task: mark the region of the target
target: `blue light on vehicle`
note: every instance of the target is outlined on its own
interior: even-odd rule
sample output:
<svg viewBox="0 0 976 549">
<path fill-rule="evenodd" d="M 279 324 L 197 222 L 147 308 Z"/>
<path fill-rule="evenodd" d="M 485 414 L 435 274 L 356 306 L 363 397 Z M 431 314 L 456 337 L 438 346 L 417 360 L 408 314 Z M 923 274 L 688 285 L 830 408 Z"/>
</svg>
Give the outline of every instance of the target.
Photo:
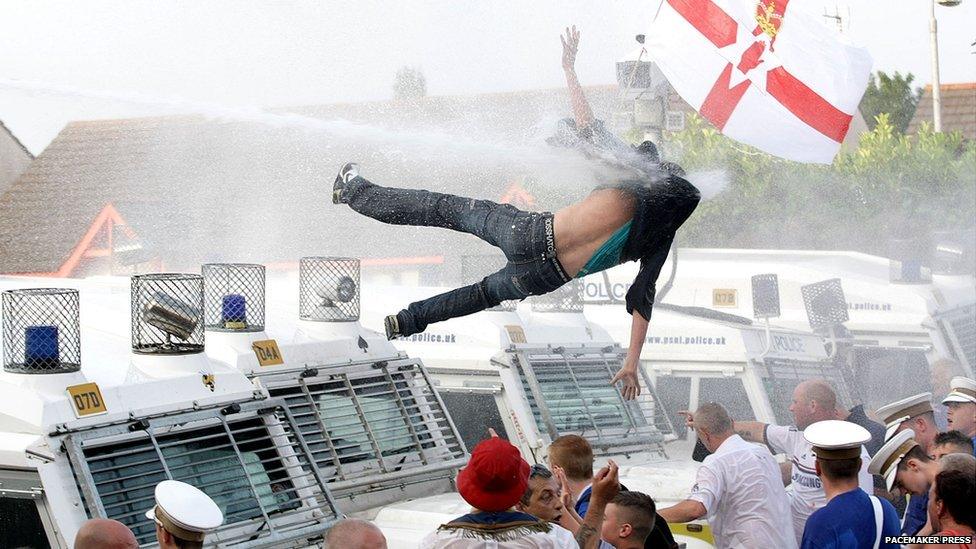
<svg viewBox="0 0 976 549">
<path fill-rule="evenodd" d="M 30 366 L 53 367 L 58 366 L 60 359 L 58 337 L 58 328 L 54 326 L 27 326 L 25 330 L 26 347 L 25 352 L 25 365 Z"/>
<path fill-rule="evenodd" d="M 246 327 L 246 300 L 244 296 L 237 294 L 229 294 L 222 297 L 222 318 L 225 329 L 241 329 Z"/>
</svg>

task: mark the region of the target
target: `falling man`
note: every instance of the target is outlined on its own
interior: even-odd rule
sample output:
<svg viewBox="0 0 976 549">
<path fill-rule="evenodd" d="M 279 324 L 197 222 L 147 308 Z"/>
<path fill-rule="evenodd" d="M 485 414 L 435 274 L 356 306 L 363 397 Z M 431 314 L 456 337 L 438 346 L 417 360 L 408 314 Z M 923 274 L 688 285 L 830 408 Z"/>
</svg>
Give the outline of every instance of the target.
<svg viewBox="0 0 976 549">
<path fill-rule="evenodd" d="M 363 179 L 356 164 L 343 165 L 334 183 L 333 201 L 386 224 L 440 227 L 469 233 L 502 250 L 508 262 L 505 267 L 476 283 L 409 304 L 407 308 L 385 318 L 386 336 L 391 339 L 423 332 L 429 324 L 482 311 L 507 300 L 522 300 L 529 296 L 550 293 L 572 280 L 630 261 L 640 261 L 640 269 L 626 296 L 626 310 L 632 317 L 631 339 L 624 365 L 611 382 L 623 382 L 623 396 L 630 400 L 640 394 L 638 364 L 656 294 L 655 284 L 679 227 L 687 220 L 701 199 L 698 190 L 682 177 L 685 173 L 674 164 L 660 161 L 655 145 L 648 140 L 636 148 L 619 141 L 594 117 L 574 70 L 580 34 L 573 26 L 562 39 L 563 64 L 575 118 L 563 120 L 549 144 L 574 148 L 586 155 L 627 167 L 632 176 L 609 181 L 578 202 L 553 213 L 522 211 L 510 205 L 421 190 L 384 187 Z"/>
</svg>

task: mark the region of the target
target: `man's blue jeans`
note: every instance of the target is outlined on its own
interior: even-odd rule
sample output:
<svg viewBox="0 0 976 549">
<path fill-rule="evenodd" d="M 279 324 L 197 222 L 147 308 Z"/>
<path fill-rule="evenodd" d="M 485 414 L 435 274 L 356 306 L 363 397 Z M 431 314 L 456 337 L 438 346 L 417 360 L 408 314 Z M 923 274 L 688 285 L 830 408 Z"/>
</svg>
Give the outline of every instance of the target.
<svg viewBox="0 0 976 549">
<path fill-rule="evenodd" d="M 556 258 L 552 214 L 522 211 L 510 205 L 423 190 L 382 187 L 357 176 L 347 183 L 343 196 L 350 207 L 359 213 L 388 224 L 440 227 L 471 234 L 502 250 L 508 262 L 505 267 L 476 283 L 412 303 L 397 314 L 401 334 L 407 336 L 424 331 L 428 324 L 471 314 L 495 306 L 504 301 L 549 293 L 571 280 Z"/>
</svg>

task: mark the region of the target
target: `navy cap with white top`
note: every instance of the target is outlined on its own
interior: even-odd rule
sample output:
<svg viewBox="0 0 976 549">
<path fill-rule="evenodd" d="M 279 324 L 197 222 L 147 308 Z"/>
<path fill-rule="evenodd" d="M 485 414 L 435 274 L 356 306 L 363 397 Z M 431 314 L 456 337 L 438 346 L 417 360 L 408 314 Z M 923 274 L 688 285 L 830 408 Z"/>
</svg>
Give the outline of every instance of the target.
<svg viewBox="0 0 976 549">
<path fill-rule="evenodd" d="M 915 434 L 912 429 L 905 429 L 886 442 L 876 453 L 869 464 L 868 471 L 872 474 L 884 477 L 887 488 L 890 492 L 894 485 L 898 466 L 906 454 L 913 448 L 918 445 L 914 438 Z"/>
<path fill-rule="evenodd" d="M 895 434 L 902 423 L 910 419 L 929 412 L 933 411 L 931 402 L 932 392 L 926 392 L 911 396 L 889 404 L 877 409 L 876 414 L 886 425 L 886 430 L 885 441 L 890 440 Z"/>
<path fill-rule="evenodd" d="M 818 460 L 829 460 L 852 459 L 860 457 L 862 445 L 871 439 L 871 433 L 859 425 L 847 421 L 835 420 L 826 420 L 811 424 L 803 431 L 804 437 L 813 447 L 814 452 Z"/>
<path fill-rule="evenodd" d="M 203 541 L 206 534 L 218 528 L 224 521 L 223 513 L 212 499 L 196 487 L 179 481 L 165 480 L 155 486 L 155 497 L 156 505 L 145 513 L 146 517 L 156 522 L 169 533 L 181 539 L 198 542 Z"/>
</svg>

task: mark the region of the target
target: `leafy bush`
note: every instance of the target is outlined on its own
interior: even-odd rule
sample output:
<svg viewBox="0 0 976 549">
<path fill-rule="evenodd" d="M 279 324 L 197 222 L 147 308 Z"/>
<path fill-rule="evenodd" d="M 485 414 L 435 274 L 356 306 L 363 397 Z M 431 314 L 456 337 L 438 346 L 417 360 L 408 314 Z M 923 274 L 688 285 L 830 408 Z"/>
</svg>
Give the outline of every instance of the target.
<svg viewBox="0 0 976 549">
<path fill-rule="evenodd" d="M 684 130 L 667 135 L 669 148 L 688 172 L 725 169 L 729 180 L 728 188 L 714 199 L 704 201 L 682 231 L 682 246 L 824 249 L 849 249 L 886 256 L 888 238 L 917 236 L 934 229 L 970 227 L 976 218 L 976 143 L 964 141 L 960 133 L 937 133 L 924 124 L 914 136 L 904 136 L 893 126 L 887 114 L 879 114 L 874 129 L 862 135 L 857 149 L 840 153 L 831 165 L 802 164 L 777 158 L 728 139 L 695 115 L 689 117 Z"/>
</svg>

